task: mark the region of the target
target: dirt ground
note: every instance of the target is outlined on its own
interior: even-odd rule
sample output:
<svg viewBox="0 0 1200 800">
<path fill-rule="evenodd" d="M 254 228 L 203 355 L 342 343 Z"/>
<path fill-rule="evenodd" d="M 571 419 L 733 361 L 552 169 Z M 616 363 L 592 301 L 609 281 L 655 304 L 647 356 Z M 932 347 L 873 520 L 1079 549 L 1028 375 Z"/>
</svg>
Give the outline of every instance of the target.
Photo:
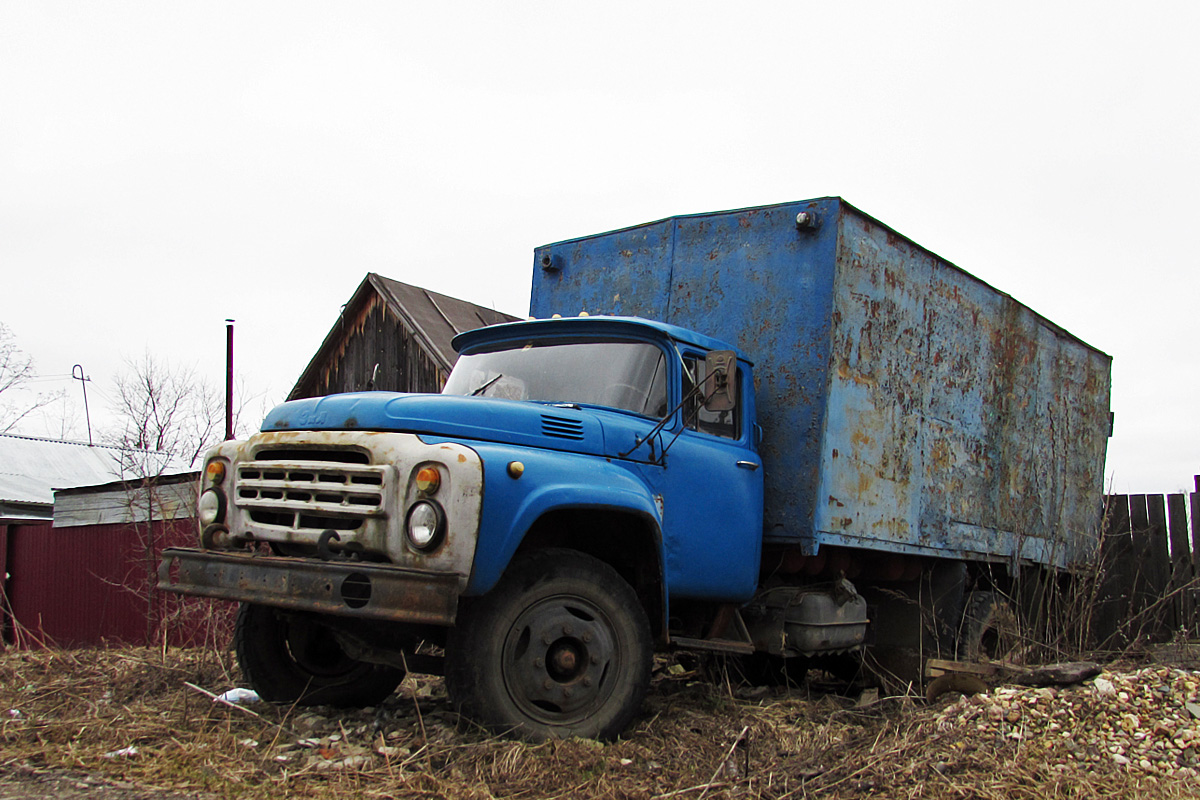
<svg viewBox="0 0 1200 800">
<path fill-rule="evenodd" d="M 185 794 L 138 787 L 126 781 L 113 781 L 94 774 L 60 769 L 39 769 L 23 766 L 0 773 L 0 800 L 82 800 L 86 798 L 99 798 L 103 800 L 195 800 L 211 795 Z"/>
<path fill-rule="evenodd" d="M 728 671 L 714 679 L 684 662 L 661 660 L 641 717 L 621 740 L 607 744 L 578 740 L 531 744 L 492 736 L 457 718 L 438 679 L 412 675 L 383 706 L 355 711 L 291 708 L 255 703 L 234 707 L 213 702 L 210 695 L 239 685 L 229 653 L 209 650 L 0 651 L 0 800 L 100 798 L 104 800 L 182 800 L 186 798 L 430 798 L 769 798 L 1194 798 L 1200 773 L 1200 677 L 1190 648 L 1155 663 L 1151 657 L 1112 666 L 1095 679 L 1067 687 L 996 687 L 974 698 L 949 694 L 930 704 L 915 697 L 882 697 L 841 686 L 816 673 L 807 685 L 789 688 L 736 685 Z"/>
</svg>

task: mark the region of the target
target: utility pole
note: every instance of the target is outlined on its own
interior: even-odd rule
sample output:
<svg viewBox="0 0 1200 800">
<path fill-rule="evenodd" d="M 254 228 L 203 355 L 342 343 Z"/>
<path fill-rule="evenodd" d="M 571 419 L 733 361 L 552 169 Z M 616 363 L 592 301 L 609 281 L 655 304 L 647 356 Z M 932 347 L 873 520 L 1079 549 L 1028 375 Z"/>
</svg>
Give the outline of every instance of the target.
<svg viewBox="0 0 1200 800">
<path fill-rule="evenodd" d="M 72 378 L 80 381 L 82 390 L 85 407 L 85 417 L 87 421 L 87 425 L 89 441 L 89 446 L 93 446 L 92 431 L 90 423 L 90 410 L 89 412 L 86 391 L 86 385 L 91 379 L 85 376 L 83 368 L 79 363 L 73 366 Z"/>
</svg>

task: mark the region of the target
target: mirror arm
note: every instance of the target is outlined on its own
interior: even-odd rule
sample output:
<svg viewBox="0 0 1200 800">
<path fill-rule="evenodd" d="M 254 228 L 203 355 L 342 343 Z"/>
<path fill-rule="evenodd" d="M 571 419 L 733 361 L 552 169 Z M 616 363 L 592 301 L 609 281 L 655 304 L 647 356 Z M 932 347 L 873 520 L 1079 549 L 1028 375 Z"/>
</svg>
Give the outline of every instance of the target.
<svg viewBox="0 0 1200 800">
<path fill-rule="evenodd" d="M 704 380 L 697 384 L 684 396 L 682 400 L 656 423 L 654 427 L 643 437 L 639 438 L 629 450 L 618 454 L 618 458 L 626 458 L 644 443 L 660 432 L 666 425 L 676 412 L 697 395 L 712 375 L 707 375 Z M 665 457 L 666 451 L 670 445 L 662 450 L 662 456 Z M 706 403 L 708 398 L 704 398 Z"/>
</svg>

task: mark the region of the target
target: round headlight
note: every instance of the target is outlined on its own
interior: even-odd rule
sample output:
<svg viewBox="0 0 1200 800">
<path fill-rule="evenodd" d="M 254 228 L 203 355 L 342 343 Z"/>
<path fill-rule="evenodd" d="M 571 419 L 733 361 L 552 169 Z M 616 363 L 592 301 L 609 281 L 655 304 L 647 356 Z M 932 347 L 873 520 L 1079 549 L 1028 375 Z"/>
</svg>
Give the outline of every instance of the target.
<svg viewBox="0 0 1200 800">
<path fill-rule="evenodd" d="M 225 511 L 225 497 L 221 492 L 215 489 L 209 489 L 202 493 L 198 501 L 198 514 L 201 525 L 205 526 L 224 521 Z"/>
<path fill-rule="evenodd" d="M 444 514 L 437 504 L 426 501 L 421 501 L 413 505 L 408 514 L 406 525 L 406 531 L 409 542 L 417 551 L 427 552 L 435 549 L 440 545 L 444 535 L 445 521 Z"/>
</svg>

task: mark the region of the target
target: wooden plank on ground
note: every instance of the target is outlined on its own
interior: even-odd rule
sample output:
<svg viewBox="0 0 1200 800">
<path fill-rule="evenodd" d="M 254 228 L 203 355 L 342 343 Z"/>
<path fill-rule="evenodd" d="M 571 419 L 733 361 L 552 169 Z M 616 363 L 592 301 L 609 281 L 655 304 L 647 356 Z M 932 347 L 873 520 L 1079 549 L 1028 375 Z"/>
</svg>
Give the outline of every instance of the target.
<svg viewBox="0 0 1200 800">
<path fill-rule="evenodd" d="M 935 678 L 948 673 L 959 673 L 972 674 L 982 677 L 991 677 L 996 674 L 997 668 L 990 664 L 946 660 L 929 658 L 926 662 L 925 673 L 926 677 Z"/>
</svg>

